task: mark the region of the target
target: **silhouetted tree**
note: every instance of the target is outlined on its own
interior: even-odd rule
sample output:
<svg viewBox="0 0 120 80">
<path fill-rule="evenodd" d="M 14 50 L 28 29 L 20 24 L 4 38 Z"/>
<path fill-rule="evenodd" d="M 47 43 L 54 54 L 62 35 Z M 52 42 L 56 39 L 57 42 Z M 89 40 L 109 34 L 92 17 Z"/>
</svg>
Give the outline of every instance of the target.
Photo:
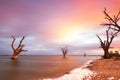
<svg viewBox="0 0 120 80">
<path fill-rule="evenodd" d="M 11 45 L 12 51 L 13 49 L 13 54 L 11 58 L 12 59 L 17 59 L 19 54 L 22 52 L 25 52 L 29 50 L 25 50 L 22 48 L 26 45 L 22 44 L 22 43 L 25 38 L 24 35 L 22 38 L 19 43 L 18 47 L 15 48 L 14 46 L 15 40 L 16 40 L 14 36 L 11 36 L 13 40 Z"/>
<path fill-rule="evenodd" d="M 63 58 L 65 58 L 68 52 L 68 47 L 66 46 L 67 47 L 63 47 L 62 46 L 61 51 L 63 54 Z"/>
<path fill-rule="evenodd" d="M 120 32 L 120 23 L 119 25 L 120 17 L 120 9 L 119 11 L 116 15 L 110 16 L 107 11 L 106 8 L 105 8 L 103 12 L 105 16 L 106 22 L 106 23 L 101 24 L 104 26 L 110 26 L 110 28 L 116 31 Z"/>
<path fill-rule="evenodd" d="M 102 40 L 97 34 L 97 38 L 98 37 L 101 44 L 101 47 L 104 51 L 104 56 L 102 57 L 106 58 L 109 58 L 110 57 L 109 53 L 109 49 L 111 44 L 113 40 L 116 36 L 118 33 L 119 31 L 120 33 L 120 27 L 119 23 L 120 17 L 120 9 L 119 11 L 116 15 L 110 16 L 107 11 L 106 8 L 105 8 L 103 12 L 105 16 L 106 22 L 101 24 L 104 26 L 108 26 L 109 27 L 107 31 L 106 29 L 106 40 L 102 41 Z M 110 30 L 110 29 L 115 30 L 110 34 L 109 35 Z M 113 32 L 114 32 L 114 33 L 113 34 Z"/>
<path fill-rule="evenodd" d="M 104 58 L 110 58 L 109 49 L 111 44 L 113 40 L 117 35 L 118 31 L 113 33 L 112 31 L 110 35 L 110 31 L 111 27 L 109 27 L 106 31 L 106 40 L 102 40 L 97 34 L 97 36 L 100 42 L 101 47 L 104 51 L 103 59 Z"/>
<path fill-rule="evenodd" d="M 85 52 L 83 55 L 85 58 L 87 56 Z"/>
</svg>

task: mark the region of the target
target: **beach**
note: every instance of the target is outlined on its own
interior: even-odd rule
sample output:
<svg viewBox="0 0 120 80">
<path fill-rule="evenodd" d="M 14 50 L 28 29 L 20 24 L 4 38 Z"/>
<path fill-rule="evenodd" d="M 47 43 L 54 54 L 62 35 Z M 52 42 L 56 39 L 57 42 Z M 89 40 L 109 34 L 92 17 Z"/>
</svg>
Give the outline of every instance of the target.
<svg viewBox="0 0 120 80">
<path fill-rule="evenodd" d="M 110 59 L 97 59 L 92 62 L 90 64 L 87 68 L 90 69 L 90 70 L 95 72 L 97 74 L 91 77 L 93 78 L 90 80 L 95 80 L 93 79 L 98 80 L 120 80 L 120 60 Z"/>
<path fill-rule="evenodd" d="M 120 80 L 120 60 L 110 59 L 103 59 L 99 57 L 98 58 L 91 60 L 84 64 L 83 66 L 73 70 L 68 74 L 66 74 L 62 76 L 57 78 L 53 78 L 45 79 L 43 80 Z"/>
<path fill-rule="evenodd" d="M 66 74 L 69 74 L 69 72 L 75 69 L 79 68 L 84 65 L 87 61 L 91 60 L 97 56 L 85 56 L 87 57 L 81 56 L 68 56 L 65 58 L 64 58 L 61 56 L 18 56 L 20 57 L 16 60 L 12 60 L 11 61 L 10 56 L 0 56 L 0 80 L 40 80 L 48 78 L 57 78 L 62 76 Z"/>
</svg>

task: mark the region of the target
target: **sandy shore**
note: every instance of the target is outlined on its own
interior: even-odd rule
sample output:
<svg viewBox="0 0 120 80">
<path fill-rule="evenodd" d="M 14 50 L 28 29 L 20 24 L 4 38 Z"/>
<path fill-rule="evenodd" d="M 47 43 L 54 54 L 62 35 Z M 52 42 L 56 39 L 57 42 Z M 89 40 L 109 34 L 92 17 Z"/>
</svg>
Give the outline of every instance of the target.
<svg viewBox="0 0 120 80">
<path fill-rule="evenodd" d="M 87 68 L 95 72 L 96 73 L 98 74 L 94 75 L 93 75 L 91 80 L 120 80 L 120 60 L 108 59 L 97 59 L 92 62 L 90 64 Z"/>
<path fill-rule="evenodd" d="M 84 65 L 83 66 L 83 67 L 78 68 L 71 71 L 70 72 L 69 74 L 66 74 L 58 78 L 52 79 L 43 79 L 46 80 L 120 80 L 120 60 L 108 59 L 102 59 L 98 58 L 100 59 L 94 59 L 90 61 L 89 61 Z"/>
</svg>

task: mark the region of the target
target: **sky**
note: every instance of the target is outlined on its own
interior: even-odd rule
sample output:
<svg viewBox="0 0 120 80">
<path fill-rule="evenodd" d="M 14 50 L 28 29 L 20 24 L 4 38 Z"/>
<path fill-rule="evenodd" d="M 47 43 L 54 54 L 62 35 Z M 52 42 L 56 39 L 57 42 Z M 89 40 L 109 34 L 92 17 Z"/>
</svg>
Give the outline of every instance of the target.
<svg viewBox="0 0 120 80">
<path fill-rule="evenodd" d="M 13 35 L 17 39 L 15 47 L 18 43 L 22 36 L 26 36 L 25 41 L 24 39 L 25 48 L 29 51 L 21 54 L 26 55 L 61 55 L 60 48 L 65 46 L 67 45 L 69 49 L 69 54 L 72 55 L 80 55 L 84 53 L 89 54 L 101 54 L 102 49 L 99 48 L 99 42 L 96 36 L 96 34 L 100 34 L 100 36 L 102 36 L 101 34 L 105 31 L 106 27 L 99 25 L 105 21 L 103 11 L 106 7 L 108 11 L 111 15 L 112 14 L 116 13 L 120 8 L 120 0 L 0 0 L 0 51 L 0 55 L 12 54 L 11 44 L 12 40 L 11 35 Z M 113 45 L 118 48 L 120 43 L 118 38 L 117 38 L 114 43 Z"/>
</svg>

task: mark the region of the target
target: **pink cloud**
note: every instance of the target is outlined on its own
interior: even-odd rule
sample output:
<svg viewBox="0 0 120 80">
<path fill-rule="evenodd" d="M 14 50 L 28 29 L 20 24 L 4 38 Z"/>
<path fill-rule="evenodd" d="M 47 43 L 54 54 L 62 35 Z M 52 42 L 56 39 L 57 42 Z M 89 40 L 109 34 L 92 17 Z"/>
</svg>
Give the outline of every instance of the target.
<svg viewBox="0 0 120 80">
<path fill-rule="evenodd" d="M 100 27 L 101 28 L 99 24 L 101 24 L 104 20 L 104 15 L 102 12 L 105 6 L 108 10 L 113 11 L 117 11 L 119 7 L 120 1 L 118 0 L 108 0 L 110 1 L 102 0 L 18 0 L 0 0 L 0 37 L 9 37 L 10 35 L 23 36 L 23 35 L 28 36 L 33 36 L 37 37 L 40 41 L 39 45 L 40 44 L 44 43 L 44 45 L 49 46 L 53 45 L 51 42 L 58 38 L 59 34 L 58 34 L 60 30 L 67 28 L 70 28 L 75 26 L 78 25 L 78 27 L 83 27 L 85 31 L 87 29 L 92 30 L 94 30 L 90 33 L 89 32 L 85 34 L 92 34 L 91 33 L 96 35 L 96 31 L 93 31 Z M 84 44 L 83 45 L 87 46 L 90 44 Z M 93 35 L 89 37 L 97 37 Z M 94 43 L 97 45 L 99 44 Z M 47 43 L 48 41 L 48 45 Z"/>
</svg>

